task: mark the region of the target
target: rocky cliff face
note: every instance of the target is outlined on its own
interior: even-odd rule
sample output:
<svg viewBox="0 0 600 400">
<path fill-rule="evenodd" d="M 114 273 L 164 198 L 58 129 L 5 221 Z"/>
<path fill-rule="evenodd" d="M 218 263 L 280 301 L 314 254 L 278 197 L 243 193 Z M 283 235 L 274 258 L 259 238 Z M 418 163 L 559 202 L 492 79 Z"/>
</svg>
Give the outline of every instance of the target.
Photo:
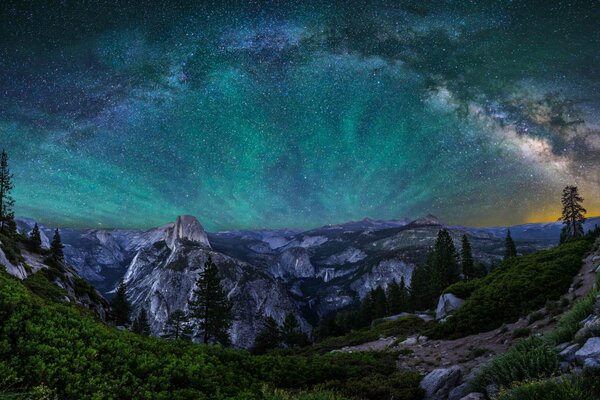
<svg viewBox="0 0 600 400">
<path fill-rule="evenodd" d="M 136 314 L 143 306 L 147 310 L 153 334 L 160 334 L 169 315 L 177 309 L 186 311 L 197 279 L 209 255 L 218 267 L 224 290 L 233 302 L 234 321 L 230 333 L 232 344 L 241 347 L 250 347 L 261 326 L 262 318 L 267 315 L 282 323 L 288 313 L 298 314 L 302 328 L 309 332 L 309 326 L 300 314 L 297 306 L 282 283 L 270 275 L 249 264 L 212 250 L 206 234 L 199 223 L 192 217 L 180 217 L 172 229 L 166 230 L 164 238 L 140 249 L 130 264 L 124 277 L 128 294 Z"/>
<path fill-rule="evenodd" d="M 130 284 L 129 293 L 137 309 L 145 305 L 151 315 L 153 332 L 160 332 L 169 313 L 178 308 L 185 308 L 191 289 L 208 254 L 218 260 L 225 286 L 236 305 L 236 311 L 242 316 L 231 331 L 237 345 L 244 346 L 251 343 L 259 318 L 266 314 L 271 315 L 281 322 L 287 312 L 297 312 L 303 321 L 315 319 L 345 307 L 362 297 L 371 289 L 404 278 L 409 285 L 413 269 L 424 260 L 441 227 L 448 228 L 458 248 L 462 234 L 467 234 L 471 241 L 475 258 L 488 264 L 498 262 L 503 257 L 506 228 L 470 228 L 445 225 L 432 215 L 414 220 L 381 221 L 368 219 L 323 227 L 302 232 L 291 230 L 247 230 L 206 233 L 201 224 L 192 216 L 179 216 L 174 223 L 148 230 L 111 230 L 61 229 L 67 260 L 79 274 L 108 296 L 122 277 Z M 560 224 L 529 224 L 510 228 L 520 253 L 525 253 L 553 245 L 558 239 Z M 34 220 L 18 220 L 19 229 L 27 234 L 33 226 Z M 46 239 L 53 234 L 51 228 L 41 227 Z M 586 225 L 587 230 L 600 220 L 592 219 Z"/>
</svg>

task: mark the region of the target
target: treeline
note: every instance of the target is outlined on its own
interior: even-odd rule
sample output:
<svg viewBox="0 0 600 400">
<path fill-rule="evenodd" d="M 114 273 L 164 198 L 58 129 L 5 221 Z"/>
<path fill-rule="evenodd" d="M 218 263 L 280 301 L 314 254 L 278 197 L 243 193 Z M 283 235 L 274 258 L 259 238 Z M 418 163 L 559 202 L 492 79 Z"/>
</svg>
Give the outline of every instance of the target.
<svg viewBox="0 0 600 400">
<path fill-rule="evenodd" d="M 462 235 L 460 253 L 456 248 L 448 229 L 440 229 L 435 244 L 423 265 L 417 266 L 413 272 L 410 285 L 406 284 L 403 276 L 399 282 L 393 280 L 385 289 L 380 286 L 373 289 L 365 296 L 355 308 L 337 313 L 334 317 L 323 319 L 316 330 L 315 337 L 321 339 L 331 336 L 340 336 L 350 331 L 368 326 L 375 320 L 405 312 L 413 312 L 421 310 L 427 310 L 435 306 L 438 298 L 447 287 L 459 281 L 468 281 L 485 276 L 488 272 L 485 265 L 474 260 L 471 245 L 467 235 Z M 505 241 L 505 250 L 504 259 L 509 259 L 517 256 L 517 250 L 509 229 Z"/>
</svg>

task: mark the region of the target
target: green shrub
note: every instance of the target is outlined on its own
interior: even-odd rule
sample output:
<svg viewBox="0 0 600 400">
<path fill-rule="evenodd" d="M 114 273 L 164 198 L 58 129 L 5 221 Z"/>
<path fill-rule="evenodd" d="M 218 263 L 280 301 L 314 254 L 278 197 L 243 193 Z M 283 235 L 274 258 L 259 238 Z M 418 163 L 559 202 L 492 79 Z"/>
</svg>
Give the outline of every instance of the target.
<svg viewBox="0 0 600 400">
<path fill-rule="evenodd" d="M 447 287 L 442 293 L 450 293 L 464 300 L 468 299 L 473 292 L 478 288 L 482 279 L 481 278 L 468 281 L 460 281 L 453 284 Z"/>
<path fill-rule="evenodd" d="M 559 361 L 559 357 L 552 344 L 543 339 L 535 337 L 532 337 L 519 342 L 505 353 L 498 356 L 489 364 L 483 367 L 473 383 L 477 391 L 483 391 L 488 384 L 496 384 L 501 387 L 510 388 L 514 382 L 521 382 L 530 379 L 537 379 L 551 376 L 558 371 Z"/>
<path fill-rule="evenodd" d="M 563 315 L 559 321 L 555 329 L 544 336 L 555 345 L 573 340 L 576 333 L 581 327 L 580 322 L 593 312 L 598 291 L 596 290 L 591 292 L 573 304 L 572 308 Z"/>
<path fill-rule="evenodd" d="M 578 380 L 564 379 L 558 380 L 553 379 L 549 380 L 533 382 L 528 382 L 518 386 L 516 388 L 502 392 L 498 400 L 586 400 L 590 400 L 590 395 L 582 386 Z"/>
<path fill-rule="evenodd" d="M 319 390 L 311 391 L 290 392 L 279 389 L 270 390 L 265 388 L 262 394 L 264 400 L 343 400 L 343 398 L 336 394 L 332 392 L 323 391 Z"/>
<path fill-rule="evenodd" d="M 320 387 L 337 391 L 349 397 L 373 400 L 400 400 L 421 399 L 424 393 L 418 386 L 420 379 L 419 373 L 399 372 L 389 375 L 384 375 L 376 374 L 353 380 L 343 383 L 331 382 Z"/>
<path fill-rule="evenodd" d="M 30 393 L 33 387 L 46 387 L 54 391 L 59 399 L 97 399 L 101 398 L 130 399 L 261 399 L 263 386 L 292 390 L 305 390 L 322 386 L 341 390 L 348 385 L 364 381 L 365 377 L 376 376 L 379 383 L 391 386 L 380 389 L 392 393 L 418 391 L 418 375 L 397 375 L 396 363 L 397 355 L 390 353 L 288 355 L 274 354 L 255 357 L 244 351 L 141 336 L 104 326 L 75 307 L 54 303 L 36 296 L 18 280 L 0 271 L 0 376 L 11 381 L 11 392 Z M 370 395 L 367 385 L 364 389 L 366 395 Z"/>
<path fill-rule="evenodd" d="M 476 288 L 463 306 L 454 313 L 443 323 L 437 325 L 425 335 L 435 338 L 447 337 L 454 338 L 491 330 L 543 306 L 549 300 L 556 300 L 569 288 L 573 277 L 580 269 L 583 257 L 591 245 L 591 239 L 587 237 L 568 242 L 549 250 L 540 251 L 526 256 L 514 258 L 504 263 L 479 282 Z"/>
<path fill-rule="evenodd" d="M 544 318 L 546 314 L 542 311 L 537 311 L 529 315 L 528 320 L 528 324 L 532 324 L 532 323 L 540 320 Z M 554 302 L 550 302 L 554 304 L 556 303 Z"/>
<path fill-rule="evenodd" d="M 513 331 L 512 334 L 513 339 L 520 338 L 528 337 L 530 335 L 531 331 L 530 329 L 526 327 L 521 327 L 523 328 L 518 328 Z"/>
</svg>

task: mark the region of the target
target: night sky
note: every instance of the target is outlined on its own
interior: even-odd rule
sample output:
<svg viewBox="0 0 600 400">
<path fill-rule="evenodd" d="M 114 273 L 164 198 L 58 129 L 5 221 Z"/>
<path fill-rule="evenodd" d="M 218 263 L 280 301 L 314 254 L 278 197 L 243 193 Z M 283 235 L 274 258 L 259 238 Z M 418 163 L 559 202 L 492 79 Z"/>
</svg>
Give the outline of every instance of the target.
<svg viewBox="0 0 600 400">
<path fill-rule="evenodd" d="M 368 217 L 386 219 L 434 214 L 446 222 L 479 226 L 555 220 L 559 213 L 561 187 L 577 183 L 590 214 L 600 214 L 600 1 L 456 1 L 308 2 L 206 2 L 193 6 L 175 6 L 169 2 L 81 1 L 2 1 L 0 7 L 0 146 L 9 151 L 16 187 L 17 214 L 64 226 L 107 227 L 150 227 L 163 224 L 184 213 L 196 215 L 209 230 L 255 227 L 311 227 Z"/>
</svg>

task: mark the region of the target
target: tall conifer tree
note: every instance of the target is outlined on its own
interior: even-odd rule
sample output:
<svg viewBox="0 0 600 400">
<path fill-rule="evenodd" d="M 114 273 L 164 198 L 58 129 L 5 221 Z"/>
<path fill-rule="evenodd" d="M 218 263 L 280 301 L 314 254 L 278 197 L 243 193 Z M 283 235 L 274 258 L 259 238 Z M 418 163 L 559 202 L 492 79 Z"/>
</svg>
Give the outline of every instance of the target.
<svg viewBox="0 0 600 400">
<path fill-rule="evenodd" d="M 258 354 L 263 354 L 270 350 L 274 349 L 279 347 L 281 335 L 280 334 L 280 330 L 278 325 L 274 318 L 270 316 L 264 318 L 260 332 L 257 335 L 252 349 L 253 353 Z"/>
<path fill-rule="evenodd" d="M 56 229 L 50 246 L 51 258 L 56 262 L 60 262 L 64 261 L 64 254 L 63 250 L 64 246 L 63 246 L 59 230 Z"/>
<path fill-rule="evenodd" d="M 126 288 L 125 283 L 121 281 L 118 287 L 115 295 L 111 301 L 112 310 L 116 325 L 120 325 L 123 326 L 129 323 L 130 319 L 131 307 L 126 294 Z"/>
<path fill-rule="evenodd" d="M 577 186 L 568 185 L 563 189 L 562 198 L 561 200 L 563 208 L 561 216 L 558 220 L 563 222 L 563 228 L 561 238 L 562 241 L 583 236 L 584 232 L 583 225 L 585 221 L 585 216 L 586 210 L 582 205 L 584 199 L 579 194 Z"/>
<path fill-rule="evenodd" d="M 507 260 L 512 258 L 517 257 L 517 251 L 516 246 L 513 239 L 512 238 L 510 230 L 507 230 L 507 234 L 505 240 L 505 254 L 504 259 Z"/>
<path fill-rule="evenodd" d="M 14 214 L 13 212 L 14 200 L 11 194 L 14 187 L 13 184 L 13 176 L 9 168 L 8 155 L 4 149 L 0 154 L 0 231 L 5 231 L 7 227 L 11 228 L 14 224 Z"/>
<path fill-rule="evenodd" d="M 32 251 L 36 252 L 40 252 L 42 247 L 41 233 L 40 232 L 39 227 L 37 223 L 36 222 L 31 232 L 29 237 Z"/>
<path fill-rule="evenodd" d="M 150 336 L 150 327 L 148 319 L 146 310 L 142 307 L 137 317 L 133 323 L 132 331 L 138 334 L 145 336 Z"/>
<path fill-rule="evenodd" d="M 189 306 L 190 316 L 195 322 L 198 329 L 201 333 L 203 343 L 218 342 L 224 345 L 228 345 L 230 340 L 228 332 L 232 322 L 232 313 L 231 315 L 232 304 L 221 287 L 221 283 L 218 274 L 218 268 L 209 255 L 209 257 L 196 283 L 192 298 L 188 303 Z"/>
</svg>

